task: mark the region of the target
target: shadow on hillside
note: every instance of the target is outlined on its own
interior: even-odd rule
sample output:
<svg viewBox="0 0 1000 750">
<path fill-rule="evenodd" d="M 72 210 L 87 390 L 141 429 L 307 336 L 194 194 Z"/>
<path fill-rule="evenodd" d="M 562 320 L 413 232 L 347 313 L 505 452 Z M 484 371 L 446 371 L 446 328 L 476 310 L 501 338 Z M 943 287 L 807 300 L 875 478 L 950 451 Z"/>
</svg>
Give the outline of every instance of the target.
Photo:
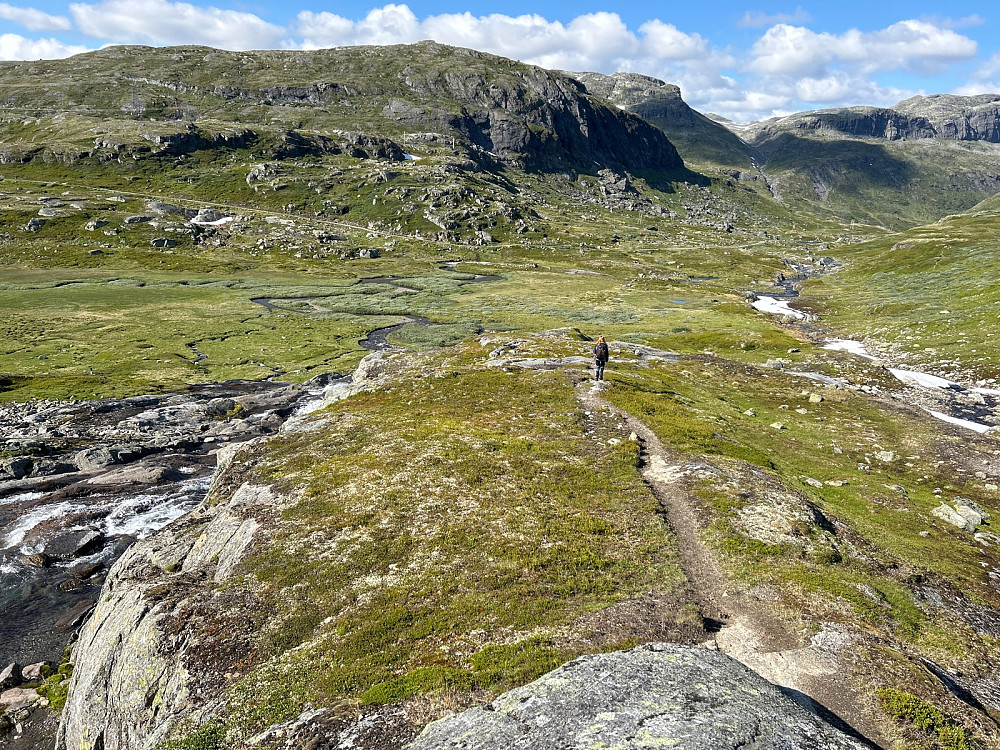
<svg viewBox="0 0 1000 750">
<path fill-rule="evenodd" d="M 882 750 L 881 746 L 864 735 L 832 711 L 800 691 L 791 688 L 778 686 L 781 691 L 799 705 L 817 716 L 824 721 L 843 733 L 851 737 L 872 750 Z"/>
<path fill-rule="evenodd" d="M 884 145 L 844 138 L 825 140 L 801 137 L 788 133 L 782 133 L 767 141 L 754 145 L 753 151 L 761 161 L 764 168 L 770 171 L 790 170 L 806 174 L 823 176 L 842 189 L 865 182 L 869 187 L 902 188 L 910 184 L 917 176 L 917 169 L 911 162 L 892 156 Z"/>
<path fill-rule="evenodd" d="M 676 185 L 684 183 L 701 187 L 709 187 L 711 183 L 710 178 L 700 173 L 691 170 L 686 167 L 668 171 L 652 171 L 648 172 L 640 171 L 635 172 L 635 176 L 643 178 L 650 187 L 661 192 L 670 194 L 676 192 Z"/>
</svg>

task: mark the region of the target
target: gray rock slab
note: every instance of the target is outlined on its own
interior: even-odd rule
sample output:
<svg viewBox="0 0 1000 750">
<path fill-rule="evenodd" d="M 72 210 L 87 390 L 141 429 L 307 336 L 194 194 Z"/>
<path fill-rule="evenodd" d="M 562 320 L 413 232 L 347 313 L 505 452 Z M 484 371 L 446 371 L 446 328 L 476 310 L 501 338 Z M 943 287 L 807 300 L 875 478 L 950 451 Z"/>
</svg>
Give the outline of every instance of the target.
<svg viewBox="0 0 1000 750">
<path fill-rule="evenodd" d="M 630 750 L 667 747 L 698 750 L 860 750 L 866 746 L 843 733 L 800 706 L 758 674 L 720 652 L 668 644 L 651 644 L 626 651 L 581 657 L 524 686 L 503 694 L 491 704 L 431 723 L 406 750 Z"/>
<path fill-rule="evenodd" d="M 57 560 L 68 560 L 76 558 L 95 550 L 104 544 L 104 536 L 102 532 L 96 529 L 83 529 L 64 532 L 56 536 L 44 544 L 42 552 L 50 558 Z"/>
</svg>

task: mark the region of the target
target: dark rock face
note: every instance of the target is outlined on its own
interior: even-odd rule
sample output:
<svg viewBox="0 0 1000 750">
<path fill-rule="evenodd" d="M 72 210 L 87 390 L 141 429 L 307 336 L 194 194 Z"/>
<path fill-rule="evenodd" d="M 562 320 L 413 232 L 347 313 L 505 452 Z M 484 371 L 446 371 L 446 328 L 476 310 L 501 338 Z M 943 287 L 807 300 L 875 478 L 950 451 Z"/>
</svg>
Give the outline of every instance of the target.
<svg viewBox="0 0 1000 750">
<path fill-rule="evenodd" d="M 559 668 L 532 683 L 505 693 L 488 706 L 475 708 L 429 725 L 406 750 L 437 750 L 444 747 L 483 750 L 615 747 L 620 750 L 671 746 L 688 750 L 773 750 L 807 748 L 827 750 L 859 750 L 867 746 L 846 735 L 802 707 L 756 673 L 720 652 L 668 644 L 651 644 L 626 651 L 582 657 Z"/>
</svg>

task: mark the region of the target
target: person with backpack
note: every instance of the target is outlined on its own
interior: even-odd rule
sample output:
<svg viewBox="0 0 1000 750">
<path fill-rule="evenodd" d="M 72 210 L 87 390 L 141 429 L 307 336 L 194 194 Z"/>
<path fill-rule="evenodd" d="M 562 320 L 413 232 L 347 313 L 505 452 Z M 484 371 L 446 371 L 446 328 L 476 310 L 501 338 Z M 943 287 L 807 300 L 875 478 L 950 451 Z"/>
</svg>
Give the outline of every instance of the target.
<svg viewBox="0 0 1000 750">
<path fill-rule="evenodd" d="M 600 336 L 597 342 L 593 348 L 593 353 L 595 360 L 596 380 L 600 381 L 604 381 L 604 370 L 609 358 L 609 349 L 604 336 Z"/>
</svg>

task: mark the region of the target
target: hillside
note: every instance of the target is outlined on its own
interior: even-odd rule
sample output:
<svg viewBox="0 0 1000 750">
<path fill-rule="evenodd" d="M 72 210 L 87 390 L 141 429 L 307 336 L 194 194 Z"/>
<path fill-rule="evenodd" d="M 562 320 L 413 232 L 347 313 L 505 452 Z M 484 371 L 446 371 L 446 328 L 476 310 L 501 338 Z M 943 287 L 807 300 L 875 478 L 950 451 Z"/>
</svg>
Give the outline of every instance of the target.
<svg viewBox="0 0 1000 750">
<path fill-rule="evenodd" d="M 482 721 L 501 730 L 566 676 L 614 662 L 630 675 L 666 670 L 648 698 L 584 676 L 581 686 L 611 692 L 602 727 L 652 711 L 640 727 L 662 744 L 707 727 L 720 749 L 773 741 L 806 746 L 968 750 L 997 744 L 1000 542 L 990 523 L 999 511 L 1000 352 L 989 334 L 997 295 L 980 281 L 992 271 L 998 198 L 965 172 L 992 170 L 993 142 L 939 137 L 888 140 L 789 117 L 743 140 L 686 106 L 675 86 L 634 74 L 569 76 L 468 50 L 425 44 L 296 52 L 114 47 L 63 61 L 0 64 L 0 567 L 0 636 L 11 661 L 0 724 L 16 750 L 198 750 L 347 747 L 392 750 L 432 742 L 443 716 L 475 738 Z M 932 99 L 925 108 L 932 129 L 967 111 L 976 135 L 990 103 Z M 607 381 L 595 384 L 589 353 L 598 334 L 612 342 Z M 706 676 L 695 692 L 686 668 Z"/>
</svg>

